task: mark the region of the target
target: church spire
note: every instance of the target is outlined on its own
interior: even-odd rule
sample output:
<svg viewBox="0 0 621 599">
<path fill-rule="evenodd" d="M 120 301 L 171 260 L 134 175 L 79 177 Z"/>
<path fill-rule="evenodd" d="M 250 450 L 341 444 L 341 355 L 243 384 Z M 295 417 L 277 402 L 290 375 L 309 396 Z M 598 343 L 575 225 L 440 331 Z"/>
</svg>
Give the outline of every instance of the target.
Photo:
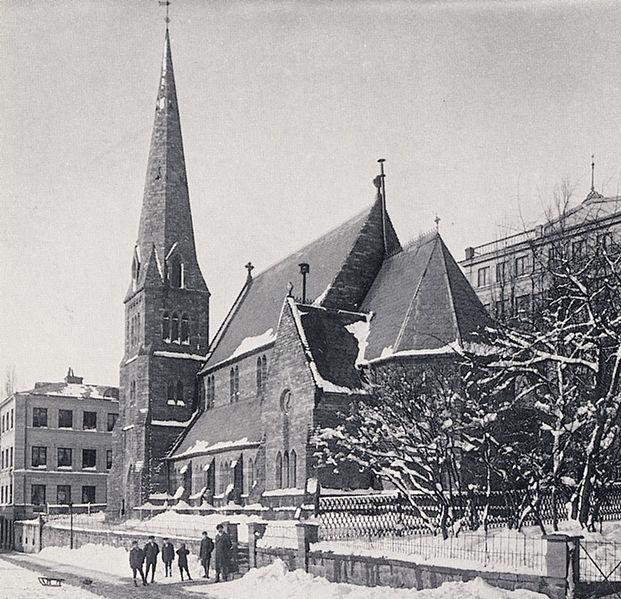
<svg viewBox="0 0 621 599">
<path fill-rule="evenodd" d="M 158 262 L 163 266 L 163 277 L 169 276 L 172 257 L 183 265 L 185 287 L 206 290 L 206 286 L 197 262 L 179 112 L 173 66 L 169 31 L 167 26 L 165 34 L 165 41 L 146 176 L 137 247 L 140 262 L 146 262 L 153 248 Z"/>
</svg>

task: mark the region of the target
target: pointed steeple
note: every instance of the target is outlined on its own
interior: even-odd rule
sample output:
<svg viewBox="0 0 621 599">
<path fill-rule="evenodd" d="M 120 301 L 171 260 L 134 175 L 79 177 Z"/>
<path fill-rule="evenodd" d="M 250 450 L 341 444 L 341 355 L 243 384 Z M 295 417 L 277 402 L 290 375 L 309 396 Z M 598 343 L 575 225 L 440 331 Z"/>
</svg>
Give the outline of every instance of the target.
<svg viewBox="0 0 621 599">
<path fill-rule="evenodd" d="M 147 169 L 137 245 L 143 260 L 150 256 L 153 247 L 158 261 L 163 268 L 164 277 L 169 276 L 169 265 L 173 258 L 182 263 L 185 288 L 207 290 L 197 262 L 181 129 L 172 58 L 169 32 L 167 27 L 163 55 Z"/>
</svg>

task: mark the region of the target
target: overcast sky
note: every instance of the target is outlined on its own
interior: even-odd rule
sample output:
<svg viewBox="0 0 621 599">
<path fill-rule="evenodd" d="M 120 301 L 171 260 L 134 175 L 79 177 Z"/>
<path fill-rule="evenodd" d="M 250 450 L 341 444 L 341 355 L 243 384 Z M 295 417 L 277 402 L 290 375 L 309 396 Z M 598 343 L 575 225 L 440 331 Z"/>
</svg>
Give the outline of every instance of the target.
<svg viewBox="0 0 621 599">
<path fill-rule="evenodd" d="M 567 175 L 576 185 L 576 203 L 586 197 L 590 184 L 590 154 L 596 153 L 596 187 L 614 196 L 620 187 L 621 103 L 621 2 L 554 2 L 297 2 L 172 0 L 171 39 L 199 261 L 212 294 L 212 336 L 243 283 L 248 259 L 259 271 L 363 209 L 373 199 L 376 158 L 386 157 L 388 207 L 402 241 L 433 228 L 436 213 L 441 217 L 440 231 L 458 260 L 466 247 L 492 240 L 539 220 L 556 184 Z M 1 80 L 0 109 L 0 369 L 15 364 L 20 388 L 30 387 L 35 380 L 60 381 L 70 365 L 89 382 L 116 385 L 122 353 L 123 299 L 129 283 L 132 250 L 136 237 L 164 36 L 163 13 L 156 0 L 1 0 L 0 5 Z"/>
</svg>

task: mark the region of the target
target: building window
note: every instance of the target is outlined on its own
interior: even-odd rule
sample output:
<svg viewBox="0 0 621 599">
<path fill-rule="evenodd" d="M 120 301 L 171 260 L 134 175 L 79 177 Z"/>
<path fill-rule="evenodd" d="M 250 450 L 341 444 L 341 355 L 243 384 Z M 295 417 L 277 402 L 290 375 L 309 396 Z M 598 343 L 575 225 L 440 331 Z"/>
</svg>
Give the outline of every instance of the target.
<svg viewBox="0 0 621 599">
<path fill-rule="evenodd" d="M 184 288 L 184 266 L 179 257 L 175 256 L 172 260 L 171 266 L 170 279 L 170 283 L 172 287 L 177 288 Z"/>
<path fill-rule="evenodd" d="M 112 450 L 107 450 L 106 453 L 106 469 L 109 470 L 112 468 L 113 453 Z"/>
<path fill-rule="evenodd" d="M 107 416 L 107 431 L 110 432 L 113 430 L 118 418 L 118 414 L 116 413 L 108 413 Z"/>
<path fill-rule="evenodd" d="M 73 428 L 73 410 L 59 409 L 58 418 L 58 424 L 59 428 Z"/>
<path fill-rule="evenodd" d="M 14 423 L 14 411 L 12 408 L 10 411 L 10 429 L 13 429 Z"/>
<path fill-rule="evenodd" d="M 290 455 L 290 487 L 296 487 L 297 483 L 297 456 L 295 450 L 291 450 Z"/>
<path fill-rule="evenodd" d="M 585 247 L 585 241 L 583 239 L 572 241 L 572 258 L 577 259 L 582 258 L 584 253 Z"/>
<path fill-rule="evenodd" d="M 530 297 L 529 293 L 524 295 L 518 296 L 515 299 L 515 304 L 516 312 L 518 313 L 523 312 L 521 313 L 529 312 L 530 308 Z"/>
<path fill-rule="evenodd" d="M 13 458 L 14 448 L 11 446 L 9 449 L 9 466 L 10 468 L 13 467 Z"/>
<path fill-rule="evenodd" d="M 287 451 L 285 451 L 284 454 L 282 467 L 283 473 L 283 482 L 285 487 L 289 489 L 290 483 L 289 460 L 289 455 Z"/>
<path fill-rule="evenodd" d="M 507 280 L 509 272 L 509 265 L 507 261 L 501 262 L 496 264 L 496 281 L 500 283 L 504 282 Z"/>
<path fill-rule="evenodd" d="M 515 270 L 516 276 L 522 276 L 527 274 L 529 265 L 528 256 L 520 256 L 515 259 Z"/>
<path fill-rule="evenodd" d="M 183 384 L 180 379 L 177 381 L 176 390 L 176 401 L 177 405 L 185 405 L 184 394 L 184 389 Z"/>
<path fill-rule="evenodd" d="M 166 391 L 167 403 L 171 405 L 175 405 L 175 387 L 174 382 L 170 381 L 169 380 L 166 386 Z"/>
<path fill-rule="evenodd" d="M 252 489 L 255 478 L 254 469 L 254 462 L 252 458 L 249 458 L 247 462 L 246 490 L 246 493 L 249 494 Z"/>
<path fill-rule="evenodd" d="M 72 448 L 58 448 L 57 453 L 57 465 L 59 468 L 64 467 L 72 467 Z"/>
<path fill-rule="evenodd" d="M 178 343 L 179 341 L 179 318 L 177 313 L 175 312 L 172 316 L 171 332 L 170 341 Z"/>
<path fill-rule="evenodd" d="M 31 484 L 31 504 L 35 506 L 41 506 L 46 504 L 46 485 L 42 484 Z"/>
<path fill-rule="evenodd" d="M 210 407 L 213 406 L 215 399 L 215 382 L 214 375 L 210 375 L 205 379 L 206 395 L 206 407 Z"/>
<path fill-rule="evenodd" d="M 86 485 L 82 487 L 82 504 L 94 504 L 96 501 L 96 486 Z"/>
<path fill-rule="evenodd" d="M 5 418 L 6 414 L 2 414 L 1 421 L 1 432 L 5 432 L 5 422 L 6 422 Z"/>
<path fill-rule="evenodd" d="M 96 449 L 82 449 L 82 469 L 92 469 L 96 468 Z"/>
<path fill-rule="evenodd" d="M 136 398 L 136 381 L 131 381 L 130 384 L 130 405 L 131 405 L 135 404 Z"/>
<path fill-rule="evenodd" d="M 167 342 L 169 342 L 171 338 L 170 323 L 170 317 L 168 312 L 164 312 L 162 319 L 162 339 Z"/>
<path fill-rule="evenodd" d="M 497 301 L 495 306 L 496 312 L 496 318 L 503 318 L 510 315 L 510 300 L 501 300 Z"/>
<path fill-rule="evenodd" d="M 265 391 L 267 380 L 267 359 L 265 355 L 257 357 L 256 370 L 257 395 L 262 396 Z"/>
<path fill-rule="evenodd" d="M 83 414 L 83 430 L 97 430 L 97 412 L 89 412 L 85 411 Z"/>
<path fill-rule="evenodd" d="M 292 394 L 289 389 L 285 389 L 282 393 L 280 399 L 280 407 L 283 414 L 288 415 L 291 409 L 292 403 Z"/>
<path fill-rule="evenodd" d="M 180 333 L 181 343 L 187 345 L 190 343 L 189 330 L 189 320 L 187 315 L 183 314 L 181 320 L 181 328 Z"/>
<path fill-rule="evenodd" d="M 230 368 L 230 401 L 233 402 L 238 401 L 240 396 L 239 387 L 239 367 L 236 365 Z"/>
<path fill-rule="evenodd" d="M 71 485 L 57 485 L 57 504 L 67 504 L 71 503 Z"/>
<path fill-rule="evenodd" d="M 283 465 L 282 460 L 282 456 L 280 452 L 278 452 L 276 458 L 276 468 L 275 472 L 276 488 L 282 488 L 282 476 L 283 472 L 282 471 Z"/>
<path fill-rule="evenodd" d="M 47 408 L 39 408 L 35 407 L 33 410 L 33 427 L 47 427 Z"/>
<path fill-rule="evenodd" d="M 486 266 L 478 269 L 477 282 L 477 287 L 482 287 L 488 285 L 490 282 L 490 267 Z"/>
</svg>

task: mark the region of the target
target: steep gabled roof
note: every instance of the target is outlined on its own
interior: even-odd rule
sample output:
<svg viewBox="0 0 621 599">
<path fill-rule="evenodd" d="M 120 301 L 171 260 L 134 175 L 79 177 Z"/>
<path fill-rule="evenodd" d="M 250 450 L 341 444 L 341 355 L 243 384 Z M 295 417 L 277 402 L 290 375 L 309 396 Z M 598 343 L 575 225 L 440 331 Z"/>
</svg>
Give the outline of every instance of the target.
<svg viewBox="0 0 621 599">
<path fill-rule="evenodd" d="M 307 279 L 307 296 L 320 305 L 327 300 L 334 308 L 335 298 L 327 299 L 335 285 L 339 288 L 338 297 L 344 297 L 344 290 L 351 290 L 355 284 L 361 285 L 352 275 L 345 276 L 349 270 L 355 270 L 351 265 L 364 248 L 359 248 L 362 239 L 366 247 L 380 244 L 382 248 L 375 271 L 379 269 L 383 255 L 383 247 L 381 225 L 381 214 L 378 210 L 379 199 L 364 211 L 255 277 L 245 286 L 215 338 L 204 371 L 235 355 L 240 355 L 239 348 L 253 338 L 269 339 L 276 332 L 283 301 L 287 294 L 287 284 L 292 281 L 299 288 L 299 262 L 310 263 L 310 273 Z M 389 219 L 386 220 L 392 250 L 400 247 Z M 360 293 L 362 301 L 375 273 Z"/>
<path fill-rule="evenodd" d="M 433 234 L 408 247 L 401 252 L 387 259 L 362 305 L 362 312 L 373 312 L 365 361 L 407 352 L 414 354 L 434 353 L 443 351 L 450 352 L 450 346 L 459 345 L 477 339 L 477 332 L 482 330 L 490 320 L 483 306 L 438 234 Z"/>
<path fill-rule="evenodd" d="M 316 385 L 326 392 L 348 393 L 360 390 L 362 385 L 356 364 L 361 348 L 360 340 L 368 330 L 368 318 L 366 314 L 328 309 L 301 304 L 294 304 L 292 300 L 290 304 Z"/>
</svg>

